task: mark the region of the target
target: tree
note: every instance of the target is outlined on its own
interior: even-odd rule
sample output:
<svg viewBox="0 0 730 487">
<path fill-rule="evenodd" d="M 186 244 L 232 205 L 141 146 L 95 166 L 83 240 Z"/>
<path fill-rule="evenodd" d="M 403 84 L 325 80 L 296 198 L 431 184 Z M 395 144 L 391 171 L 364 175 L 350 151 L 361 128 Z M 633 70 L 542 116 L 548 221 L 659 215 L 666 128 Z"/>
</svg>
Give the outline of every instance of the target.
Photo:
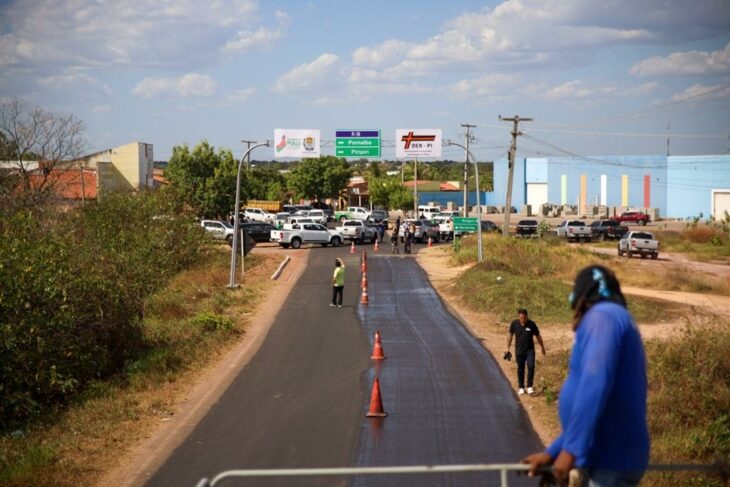
<svg viewBox="0 0 730 487">
<path fill-rule="evenodd" d="M 331 156 L 323 156 L 316 159 L 305 159 L 290 172 L 289 185 L 296 198 L 318 199 L 335 198 L 345 186 L 352 175 L 352 169 L 344 159 Z"/>
<path fill-rule="evenodd" d="M 185 199 L 187 204 L 194 208 L 199 215 L 205 217 L 217 217 L 226 216 L 234 208 L 238 164 L 230 149 L 219 149 L 216 154 L 215 148 L 206 141 L 201 141 L 191 152 L 187 144 L 173 147 L 172 154 L 164 175 Z M 247 201 L 246 189 L 242 189 L 241 194 L 242 201 Z M 243 179 L 241 188 L 246 188 Z"/>
<path fill-rule="evenodd" d="M 276 168 L 268 167 L 256 167 L 247 172 L 247 192 L 250 199 L 255 199 L 281 201 L 285 200 L 286 186 L 286 181 L 283 175 Z"/>
<path fill-rule="evenodd" d="M 390 209 L 397 209 L 405 211 L 412 208 L 414 203 L 414 194 L 410 191 L 397 180 L 392 180 L 385 184 L 389 192 L 389 205 Z"/>
<path fill-rule="evenodd" d="M 55 113 L 27 102 L 21 99 L 11 99 L 0 103 L 0 160 L 11 161 L 15 168 L 24 189 L 40 192 L 47 191 L 53 179 L 49 177 L 51 172 L 59 163 L 72 161 L 81 155 L 86 146 L 84 122 L 70 114 Z M 34 173 L 38 175 L 31 185 L 31 177 Z"/>
</svg>

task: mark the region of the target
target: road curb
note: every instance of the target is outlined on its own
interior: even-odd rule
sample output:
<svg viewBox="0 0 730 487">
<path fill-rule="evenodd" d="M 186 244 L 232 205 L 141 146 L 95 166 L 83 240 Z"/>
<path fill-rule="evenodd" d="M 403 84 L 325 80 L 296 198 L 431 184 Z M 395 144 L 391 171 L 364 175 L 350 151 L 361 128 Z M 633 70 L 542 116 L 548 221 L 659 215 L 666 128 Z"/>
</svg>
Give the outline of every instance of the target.
<svg viewBox="0 0 730 487">
<path fill-rule="evenodd" d="M 282 271 L 286 265 L 291 259 L 290 255 L 285 257 L 285 258 L 274 273 L 272 274 L 271 278 L 272 280 L 276 280 L 280 275 Z"/>
</svg>

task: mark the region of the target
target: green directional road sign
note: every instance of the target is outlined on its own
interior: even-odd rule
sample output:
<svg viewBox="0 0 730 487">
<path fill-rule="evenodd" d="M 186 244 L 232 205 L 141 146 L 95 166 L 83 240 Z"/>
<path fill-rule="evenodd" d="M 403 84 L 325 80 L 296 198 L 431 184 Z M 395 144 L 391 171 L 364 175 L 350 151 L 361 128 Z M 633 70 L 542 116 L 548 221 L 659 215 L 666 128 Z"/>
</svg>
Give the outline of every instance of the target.
<svg viewBox="0 0 730 487">
<path fill-rule="evenodd" d="M 336 130 L 336 156 L 341 157 L 353 157 L 357 158 L 364 157 L 381 157 L 381 142 L 379 130 Z"/>
<path fill-rule="evenodd" d="M 454 228 L 454 232 L 476 232 L 478 228 L 478 219 L 474 217 L 453 217 Z"/>
</svg>

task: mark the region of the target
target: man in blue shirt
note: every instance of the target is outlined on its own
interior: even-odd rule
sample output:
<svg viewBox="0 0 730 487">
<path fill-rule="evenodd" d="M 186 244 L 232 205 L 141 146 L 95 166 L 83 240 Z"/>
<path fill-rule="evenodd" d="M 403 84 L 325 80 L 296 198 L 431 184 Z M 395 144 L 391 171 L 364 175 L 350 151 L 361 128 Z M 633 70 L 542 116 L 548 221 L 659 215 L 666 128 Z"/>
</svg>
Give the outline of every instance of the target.
<svg viewBox="0 0 730 487">
<path fill-rule="evenodd" d="M 648 464 L 649 456 L 649 437 L 646 414 L 647 383 L 645 354 L 639 330 L 626 308 L 626 303 L 615 275 L 605 267 L 594 265 L 584 269 L 577 275 L 570 298 L 571 307 L 575 310 L 573 327 L 576 334 L 569 365 L 569 373 L 563 385 L 559 398 L 559 413 L 563 433 L 543 452 L 530 455 L 521 461 L 530 465 L 529 475 L 534 475 L 539 468 L 553 464 L 553 473 L 560 481 L 566 481 L 571 468 L 579 468 L 584 478 L 582 485 L 594 487 L 638 485 Z"/>
</svg>

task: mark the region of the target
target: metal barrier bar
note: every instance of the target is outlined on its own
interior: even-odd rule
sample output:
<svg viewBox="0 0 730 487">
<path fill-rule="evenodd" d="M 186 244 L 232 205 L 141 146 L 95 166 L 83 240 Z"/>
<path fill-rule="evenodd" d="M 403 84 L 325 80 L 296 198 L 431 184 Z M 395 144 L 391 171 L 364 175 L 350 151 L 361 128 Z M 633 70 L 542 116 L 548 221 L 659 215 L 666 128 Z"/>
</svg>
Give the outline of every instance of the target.
<svg viewBox="0 0 730 487">
<path fill-rule="evenodd" d="M 500 471 L 501 487 L 508 487 L 507 471 L 528 471 L 528 464 L 517 464 L 478 464 L 444 465 L 398 466 L 362 467 L 321 468 L 271 469 L 230 470 L 219 473 L 211 480 L 204 478 L 197 483 L 195 487 L 214 487 L 223 480 L 233 478 L 266 477 L 324 476 L 380 475 L 385 474 L 447 473 L 460 472 Z M 717 474 L 727 478 L 729 466 L 720 464 L 703 465 L 691 464 L 657 464 L 648 466 L 647 471 L 702 471 Z M 552 469 L 544 469 L 541 471 L 549 471 Z"/>
</svg>

